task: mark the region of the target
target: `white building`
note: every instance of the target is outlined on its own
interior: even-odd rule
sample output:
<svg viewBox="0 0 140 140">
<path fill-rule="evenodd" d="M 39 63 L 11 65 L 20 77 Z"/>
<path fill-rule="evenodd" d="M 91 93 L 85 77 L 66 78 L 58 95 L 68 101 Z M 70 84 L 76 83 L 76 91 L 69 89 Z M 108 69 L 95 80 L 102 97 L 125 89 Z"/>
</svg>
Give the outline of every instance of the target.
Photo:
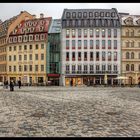
<svg viewBox="0 0 140 140">
<path fill-rule="evenodd" d="M 86 84 L 84 85 L 91 84 L 89 85 L 98 84 L 104 84 L 105 80 L 104 79 L 105 75 L 107 75 L 107 79 L 108 84 L 112 84 L 116 81 L 112 80 L 120 74 L 121 59 L 120 36 L 121 38 L 120 29 L 120 20 L 116 9 L 112 8 L 113 9 L 65 9 L 62 16 L 62 20 L 61 49 L 61 71 L 62 85 L 79 85 Z"/>
</svg>

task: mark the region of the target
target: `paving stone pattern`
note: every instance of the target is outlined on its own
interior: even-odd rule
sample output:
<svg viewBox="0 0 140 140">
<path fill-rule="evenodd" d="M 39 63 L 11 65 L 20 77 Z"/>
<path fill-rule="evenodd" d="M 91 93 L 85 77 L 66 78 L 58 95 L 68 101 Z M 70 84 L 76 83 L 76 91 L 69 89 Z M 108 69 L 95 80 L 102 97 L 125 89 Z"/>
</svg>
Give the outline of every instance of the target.
<svg viewBox="0 0 140 140">
<path fill-rule="evenodd" d="M 9 89 L 0 89 L 0 136 L 3 137 L 68 137 L 125 137 L 129 136 L 138 137 L 140 136 L 140 88 L 136 87 L 130 88 L 132 87 L 111 87 L 71 87 L 23 87 L 19 90 L 16 86 L 14 92 L 10 92 Z"/>
</svg>

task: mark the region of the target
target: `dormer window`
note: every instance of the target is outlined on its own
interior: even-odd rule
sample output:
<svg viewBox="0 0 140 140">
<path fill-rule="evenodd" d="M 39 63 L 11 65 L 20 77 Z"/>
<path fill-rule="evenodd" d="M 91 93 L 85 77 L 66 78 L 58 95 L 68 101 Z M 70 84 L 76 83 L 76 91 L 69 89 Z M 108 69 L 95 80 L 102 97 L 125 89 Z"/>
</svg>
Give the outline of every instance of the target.
<svg viewBox="0 0 140 140">
<path fill-rule="evenodd" d="M 140 19 L 139 19 L 136 21 L 139 26 L 140 24 Z"/>
<path fill-rule="evenodd" d="M 95 17 L 98 17 L 99 15 L 99 13 L 97 12 L 95 12 Z"/>
<path fill-rule="evenodd" d="M 80 12 L 78 12 L 78 18 L 81 18 L 82 17 L 82 13 Z"/>
<path fill-rule="evenodd" d="M 89 12 L 89 17 L 93 17 L 93 13 L 91 12 Z"/>
<path fill-rule="evenodd" d="M 100 12 L 100 16 L 103 17 L 104 17 L 104 12 Z"/>
<path fill-rule="evenodd" d="M 85 11 L 83 14 L 84 19 L 85 18 L 87 18 L 87 13 Z"/>
<path fill-rule="evenodd" d="M 110 17 L 110 13 L 108 11 L 106 14 L 106 17 Z"/>
<path fill-rule="evenodd" d="M 66 14 L 66 18 L 70 18 L 70 13 L 68 11 Z"/>
<path fill-rule="evenodd" d="M 76 18 L 76 12 L 73 12 L 72 15 L 73 18 Z"/>
<path fill-rule="evenodd" d="M 43 31 L 43 27 L 41 25 L 40 30 L 41 31 Z"/>
<path fill-rule="evenodd" d="M 115 12 L 113 12 L 112 14 L 111 12 L 111 17 L 115 17 Z"/>
<path fill-rule="evenodd" d="M 133 25 L 133 19 L 130 17 L 126 19 L 125 22 L 127 25 Z"/>
</svg>

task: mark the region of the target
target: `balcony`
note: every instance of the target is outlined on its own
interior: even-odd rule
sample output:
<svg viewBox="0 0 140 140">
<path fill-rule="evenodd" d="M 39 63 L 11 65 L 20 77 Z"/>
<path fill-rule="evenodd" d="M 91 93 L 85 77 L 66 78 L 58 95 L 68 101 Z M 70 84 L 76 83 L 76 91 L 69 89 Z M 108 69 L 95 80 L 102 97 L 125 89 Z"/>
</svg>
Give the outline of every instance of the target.
<svg viewBox="0 0 140 140">
<path fill-rule="evenodd" d="M 99 46 L 96 46 L 96 49 L 99 49 Z"/>
<path fill-rule="evenodd" d="M 69 58 L 66 58 L 66 61 L 69 61 Z"/>
<path fill-rule="evenodd" d="M 78 61 L 81 61 L 81 57 L 78 57 Z"/>
<path fill-rule="evenodd" d="M 84 38 L 87 38 L 87 35 L 84 35 Z"/>
<path fill-rule="evenodd" d="M 108 49 L 111 49 L 111 46 L 108 46 Z"/>
<path fill-rule="evenodd" d="M 75 58 L 72 58 L 72 61 L 75 61 Z"/>
<path fill-rule="evenodd" d="M 102 58 L 102 61 L 105 61 L 105 58 Z"/>
<path fill-rule="evenodd" d="M 87 49 L 87 46 L 85 46 L 84 49 Z"/>
<path fill-rule="evenodd" d="M 93 49 L 93 46 L 90 46 L 90 49 Z"/>
<path fill-rule="evenodd" d="M 75 35 L 73 35 L 72 38 L 75 38 Z"/>
<path fill-rule="evenodd" d="M 81 38 L 81 35 L 79 35 L 78 38 Z"/>
<path fill-rule="evenodd" d="M 105 49 L 105 46 L 102 46 L 102 49 Z"/>
<path fill-rule="evenodd" d="M 69 35 L 66 35 L 66 38 L 69 38 Z"/>
<path fill-rule="evenodd" d="M 78 47 L 78 49 L 81 49 L 81 47 Z"/>
</svg>

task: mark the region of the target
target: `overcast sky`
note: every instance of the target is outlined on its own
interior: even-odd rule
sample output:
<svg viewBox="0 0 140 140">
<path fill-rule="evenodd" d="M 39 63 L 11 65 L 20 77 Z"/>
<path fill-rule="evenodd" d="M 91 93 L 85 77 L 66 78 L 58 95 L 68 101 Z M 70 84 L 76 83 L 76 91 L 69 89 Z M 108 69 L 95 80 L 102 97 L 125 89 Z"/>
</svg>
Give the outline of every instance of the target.
<svg viewBox="0 0 140 140">
<path fill-rule="evenodd" d="M 44 13 L 44 16 L 50 16 L 54 18 L 61 18 L 63 10 L 64 9 L 66 8 L 71 9 L 91 9 L 106 9 L 117 8 L 118 12 L 124 12 L 129 13 L 133 15 L 136 14 L 140 15 L 140 3 L 0 3 L 0 19 L 3 21 L 8 19 L 19 14 L 21 12 L 19 11 L 24 11 L 24 10 L 30 13 L 30 14 L 34 14 L 38 16 L 36 17 L 39 17 L 40 13 Z"/>
</svg>

